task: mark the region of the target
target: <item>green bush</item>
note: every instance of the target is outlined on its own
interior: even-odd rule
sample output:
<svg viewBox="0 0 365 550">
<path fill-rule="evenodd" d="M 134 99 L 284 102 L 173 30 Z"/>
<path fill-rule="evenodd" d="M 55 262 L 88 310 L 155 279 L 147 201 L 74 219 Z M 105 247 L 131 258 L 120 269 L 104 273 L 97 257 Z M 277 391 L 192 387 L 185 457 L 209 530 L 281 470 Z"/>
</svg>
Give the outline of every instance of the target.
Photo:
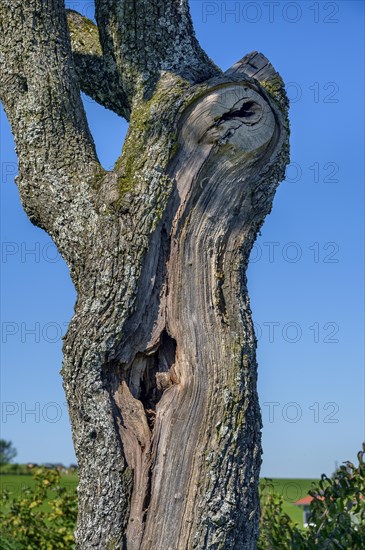
<svg viewBox="0 0 365 550">
<path fill-rule="evenodd" d="M 335 473 L 332 478 L 322 475 L 321 480 L 309 493 L 313 498 L 310 508 L 311 513 L 309 517 L 308 538 L 312 545 L 320 545 L 324 549 L 365 549 L 365 466 L 364 461 L 365 447 L 364 443 L 363 450 L 358 453 L 358 466 L 346 461 Z"/>
<path fill-rule="evenodd" d="M 297 524 L 293 524 L 288 515 L 283 512 L 283 498 L 275 493 L 271 480 L 266 480 L 261 486 L 260 492 L 261 506 L 260 535 L 257 548 L 261 550 L 315 550 L 363 550 L 365 546 L 365 466 L 364 461 L 365 443 L 363 449 L 358 454 L 358 466 L 346 461 L 334 474 L 332 478 L 322 475 L 321 480 L 313 485 L 309 493 L 313 498 L 310 507 L 309 526 L 304 529 L 300 529 Z"/>
<path fill-rule="evenodd" d="M 38 467 L 33 473 L 35 484 L 33 488 L 28 488 L 20 497 L 14 497 L 8 491 L 3 493 L 4 504 L 3 509 L 0 513 L 0 527 L 2 535 L 1 550 L 70 550 L 74 548 L 74 538 L 73 533 L 77 515 L 77 497 L 74 491 L 70 491 L 60 485 L 60 473 L 55 470 L 48 470 Z"/>
<path fill-rule="evenodd" d="M 260 484 L 260 498 L 261 506 L 260 529 L 260 534 L 257 546 L 258 550 L 290 549 L 294 548 L 300 550 L 305 548 L 302 534 L 297 524 L 293 523 L 291 519 L 283 510 L 283 497 L 275 492 L 272 480 L 265 478 Z"/>
</svg>

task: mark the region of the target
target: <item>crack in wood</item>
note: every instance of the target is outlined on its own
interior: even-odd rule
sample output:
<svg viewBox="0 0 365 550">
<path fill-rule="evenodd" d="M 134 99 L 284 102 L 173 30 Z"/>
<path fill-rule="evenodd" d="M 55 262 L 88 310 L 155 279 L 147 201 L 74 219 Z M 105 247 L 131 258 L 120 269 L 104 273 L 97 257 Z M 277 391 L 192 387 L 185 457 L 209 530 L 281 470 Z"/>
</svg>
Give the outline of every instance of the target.
<svg viewBox="0 0 365 550">
<path fill-rule="evenodd" d="M 137 352 L 133 360 L 127 365 L 123 364 L 109 365 L 108 371 L 105 371 L 105 382 L 110 394 L 114 412 L 116 426 L 120 435 L 121 446 L 125 454 L 128 465 L 133 472 L 134 482 L 130 505 L 131 511 L 127 539 L 137 541 L 142 539 L 147 514 L 151 498 L 154 459 L 153 440 L 157 407 L 165 391 L 172 386 L 180 382 L 174 368 L 177 348 L 176 342 L 169 334 L 165 328 L 161 333 L 158 344 L 151 350 L 144 352 Z"/>
<path fill-rule="evenodd" d="M 248 119 L 251 124 L 257 122 L 261 117 L 262 110 L 261 106 L 257 103 L 253 101 L 244 101 L 239 109 L 229 111 L 225 113 L 221 116 L 221 121 L 226 121 L 235 118 L 239 118 Z M 247 120 L 244 121 L 247 123 Z"/>
</svg>

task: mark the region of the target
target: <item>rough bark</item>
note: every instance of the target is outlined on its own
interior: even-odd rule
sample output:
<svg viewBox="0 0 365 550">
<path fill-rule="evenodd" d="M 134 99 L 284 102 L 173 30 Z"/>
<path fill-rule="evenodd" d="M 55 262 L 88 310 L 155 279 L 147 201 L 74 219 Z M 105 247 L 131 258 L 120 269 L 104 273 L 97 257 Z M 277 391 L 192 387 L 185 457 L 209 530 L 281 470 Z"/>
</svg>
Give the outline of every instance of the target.
<svg viewBox="0 0 365 550">
<path fill-rule="evenodd" d="M 72 49 L 74 63 L 80 87 L 86 94 L 103 106 L 113 111 L 117 114 L 129 120 L 130 116 L 127 99 L 118 70 L 113 62 L 108 63 L 102 52 L 99 37 L 98 27 L 89 19 L 73 10 L 68 10 L 67 14 L 68 26 L 70 34 Z"/>
<path fill-rule="evenodd" d="M 65 10 L 60 0 L 1 1 L 2 45 L 1 98 L 12 126 L 19 158 L 18 184 L 23 204 L 31 219 L 50 233 L 69 265 L 79 299 L 64 344 L 63 376 L 79 467 L 79 513 L 76 537 L 78 548 L 145 550 L 219 548 L 254 549 L 258 528 L 259 504 L 257 489 L 261 456 L 260 433 L 261 421 L 256 389 L 256 342 L 252 326 L 245 272 L 251 247 L 266 215 L 270 212 L 277 184 L 282 179 L 288 158 L 287 102 L 281 79 L 263 55 L 254 52 L 222 74 L 199 47 L 193 31 L 186 1 L 95 1 L 100 43 L 94 26 L 76 13 L 68 14 L 70 35 L 67 30 Z M 79 86 L 99 102 L 131 120 L 122 155 L 111 172 L 104 171 L 98 163 L 79 96 Z"/>
<path fill-rule="evenodd" d="M 169 71 L 193 83 L 204 81 L 219 71 L 199 45 L 194 33 L 187 0 L 117 0 L 95 0 L 96 14 L 104 57 L 110 62 L 116 65 L 121 76 L 126 94 L 131 105 L 142 97 L 150 99 L 162 71 Z"/>
</svg>

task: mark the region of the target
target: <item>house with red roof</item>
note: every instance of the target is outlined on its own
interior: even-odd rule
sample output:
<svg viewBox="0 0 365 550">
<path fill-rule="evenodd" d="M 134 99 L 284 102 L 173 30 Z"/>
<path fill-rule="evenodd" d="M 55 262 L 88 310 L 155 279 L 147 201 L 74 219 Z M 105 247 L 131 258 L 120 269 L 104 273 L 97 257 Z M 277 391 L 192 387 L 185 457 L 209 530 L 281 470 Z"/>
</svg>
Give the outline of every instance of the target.
<svg viewBox="0 0 365 550">
<path fill-rule="evenodd" d="M 309 524 L 308 520 L 310 513 L 310 503 L 312 502 L 313 498 L 312 496 L 308 495 L 304 497 L 293 503 L 294 505 L 302 507 L 303 511 L 303 523 L 305 527 Z"/>
<path fill-rule="evenodd" d="M 309 521 L 308 521 L 310 513 L 310 505 L 314 497 L 308 495 L 304 497 L 293 503 L 294 505 L 299 506 L 303 508 L 303 521 L 304 527 L 308 526 Z M 316 498 L 320 500 L 324 500 L 324 497 L 318 495 Z M 364 498 L 361 494 L 359 499 L 364 500 Z"/>
</svg>

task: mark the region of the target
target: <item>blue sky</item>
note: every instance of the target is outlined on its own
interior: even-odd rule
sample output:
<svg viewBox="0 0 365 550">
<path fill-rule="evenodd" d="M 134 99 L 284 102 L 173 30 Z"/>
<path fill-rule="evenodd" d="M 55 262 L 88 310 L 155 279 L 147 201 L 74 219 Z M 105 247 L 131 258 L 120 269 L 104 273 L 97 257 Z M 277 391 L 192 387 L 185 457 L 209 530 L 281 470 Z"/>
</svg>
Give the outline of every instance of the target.
<svg viewBox="0 0 365 550">
<path fill-rule="evenodd" d="M 363 42 L 364 5 L 362 1 L 230 2 L 205 2 L 192 0 L 191 9 L 197 34 L 203 46 L 216 63 L 225 69 L 251 50 L 259 50 L 268 57 L 287 83 L 291 104 L 291 166 L 277 193 L 272 214 L 268 218 L 254 248 L 248 274 L 252 309 L 258 337 L 259 389 L 264 424 L 263 435 L 264 456 L 262 475 L 276 477 L 317 477 L 323 472 L 332 473 L 336 461 L 354 459 L 364 439 L 364 229 Z M 2 437 L 14 441 L 20 461 L 71 463 L 75 460 L 61 379 L 61 338 L 73 313 L 75 292 L 66 267 L 46 234 L 31 225 L 22 209 L 14 180 L 16 161 L 13 142 L 6 117 L 1 110 L 1 226 L 2 254 L 1 321 Z M 123 120 L 85 98 L 85 107 L 100 158 L 105 167 L 110 168 L 120 153 L 127 126 Z M 92 16 L 92 2 L 74 1 L 67 5 Z"/>
</svg>

